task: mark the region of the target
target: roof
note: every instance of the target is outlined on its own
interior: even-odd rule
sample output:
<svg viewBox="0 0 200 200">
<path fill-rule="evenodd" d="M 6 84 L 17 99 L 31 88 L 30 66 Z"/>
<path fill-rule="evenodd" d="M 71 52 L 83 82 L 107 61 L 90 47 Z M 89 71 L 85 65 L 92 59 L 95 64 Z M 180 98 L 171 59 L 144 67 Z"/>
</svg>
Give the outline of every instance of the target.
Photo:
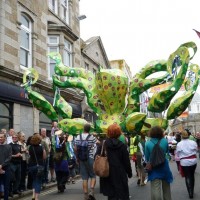
<svg viewBox="0 0 200 200">
<path fill-rule="evenodd" d="M 107 66 L 110 66 L 110 64 L 105 50 L 101 39 L 100 36 L 94 36 L 85 41 L 81 40 L 81 50 L 85 53 L 87 49 L 89 49 L 91 45 L 95 43 L 95 42 L 99 42 L 101 48 L 105 58 L 105 62 L 107 63 Z"/>
</svg>

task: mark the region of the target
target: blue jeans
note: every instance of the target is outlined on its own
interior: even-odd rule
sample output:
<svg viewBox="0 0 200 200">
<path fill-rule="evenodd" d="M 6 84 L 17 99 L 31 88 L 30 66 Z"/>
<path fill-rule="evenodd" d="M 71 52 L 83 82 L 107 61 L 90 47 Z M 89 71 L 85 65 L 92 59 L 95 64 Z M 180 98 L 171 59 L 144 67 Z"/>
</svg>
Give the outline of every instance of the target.
<svg viewBox="0 0 200 200">
<path fill-rule="evenodd" d="M 33 190 L 34 188 L 36 193 L 40 193 L 41 191 L 42 181 L 43 177 L 41 176 L 37 176 L 37 166 L 31 166 L 30 168 L 29 166 L 29 171 L 33 181 L 32 184 Z"/>
<path fill-rule="evenodd" d="M 44 174 L 42 182 L 44 183 L 48 183 L 48 179 L 49 167 L 49 156 L 48 156 L 45 161 L 44 164 Z"/>
<path fill-rule="evenodd" d="M 10 181 L 10 191 L 12 192 L 16 192 L 18 191 L 21 178 L 21 163 L 11 163 L 10 165 L 11 173 L 11 177 L 12 177 Z"/>
<path fill-rule="evenodd" d="M 10 167 L 7 167 L 5 170 L 5 174 L 1 174 L 0 177 L 0 184 L 2 184 L 4 188 L 4 200 L 8 200 L 9 192 L 10 178 Z"/>
</svg>

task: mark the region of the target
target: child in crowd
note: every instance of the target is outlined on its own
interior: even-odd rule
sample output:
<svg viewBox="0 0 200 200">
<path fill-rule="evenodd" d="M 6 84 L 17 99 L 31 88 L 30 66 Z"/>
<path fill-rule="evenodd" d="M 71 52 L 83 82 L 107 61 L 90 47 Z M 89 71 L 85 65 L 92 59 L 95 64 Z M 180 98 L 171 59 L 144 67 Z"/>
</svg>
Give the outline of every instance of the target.
<svg viewBox="0 0 200 200">
<path fill-rule="evenodd" d="M 75 178 L 76 174 L 75 170 L 76 160 L 74 157 L 72 157 L 68 159 L 69 174 L 68 182 L 66 183 L 70 184 L 70 182 L 73 184 L 75 184 Z"/>
</svg>

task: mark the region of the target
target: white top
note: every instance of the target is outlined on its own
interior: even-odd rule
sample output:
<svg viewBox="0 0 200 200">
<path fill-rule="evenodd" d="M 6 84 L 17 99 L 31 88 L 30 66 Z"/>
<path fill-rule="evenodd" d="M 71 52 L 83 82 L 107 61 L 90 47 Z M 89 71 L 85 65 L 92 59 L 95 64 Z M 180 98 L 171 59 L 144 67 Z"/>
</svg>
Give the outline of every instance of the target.
<svg viewBox="0 0 200 200">
<path fill-rule="evenodd" d="M 172 146 L 172 141 L 176 138 L 173 136 L 168 135 L 166 139 L 167 139 L 169 147 L 170 146 Z"/>
<path fill-rule="evenodd" d="M 177 144 L 176 153 L 179 158 L 180 158 L 180 162 L 181 166 L 191 166 L 196 164 L 197 162 L 197 158 L 188 159 L 184 159 L 184 157 L 193 156 L 191 155 L 195 155 L 197 154 L 198 146 L 197 148 L 197 143 L 194 141 L 187 139 L 183 139 L 182 141 Z"/>
<path fill-rule="evenodd" d="M 7 144 L 9 144 L 13 142 L 12 137 L 13 136 L 7 136 L 7 140 L 6 138 Z"/>
</svg>

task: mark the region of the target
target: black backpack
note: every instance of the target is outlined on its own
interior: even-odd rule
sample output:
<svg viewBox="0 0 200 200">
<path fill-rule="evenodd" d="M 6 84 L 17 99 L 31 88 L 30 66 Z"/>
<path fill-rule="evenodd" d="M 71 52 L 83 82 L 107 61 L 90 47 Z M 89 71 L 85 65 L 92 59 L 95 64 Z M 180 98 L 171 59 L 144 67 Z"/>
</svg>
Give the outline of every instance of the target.
<svg viewBox="0 0 200 200">
<path fill-rule="evenodd" d="M 150 157 L 150 161 L 152 168 L 155 168 L 160 166 L 164 164 L 165 162 L 165 154 L 163 150 L 160 146 L 160 141 L 162 140 L 159 140 L 154 146 Z M 152 140 L 151 142 L 153 143 Z"/>
<path fill-rule="evenodd" d="M 82 134 L 80 134 L 80 141 L 78 141 L 77 146 L 77 158 L 82 161 L 87 161 L 89 157 L 89 153 L 88 144 L 89 143 L 88 140 L 91 135 L 89 133 L 85 140 L 82 139 Z"/>
</svg>

